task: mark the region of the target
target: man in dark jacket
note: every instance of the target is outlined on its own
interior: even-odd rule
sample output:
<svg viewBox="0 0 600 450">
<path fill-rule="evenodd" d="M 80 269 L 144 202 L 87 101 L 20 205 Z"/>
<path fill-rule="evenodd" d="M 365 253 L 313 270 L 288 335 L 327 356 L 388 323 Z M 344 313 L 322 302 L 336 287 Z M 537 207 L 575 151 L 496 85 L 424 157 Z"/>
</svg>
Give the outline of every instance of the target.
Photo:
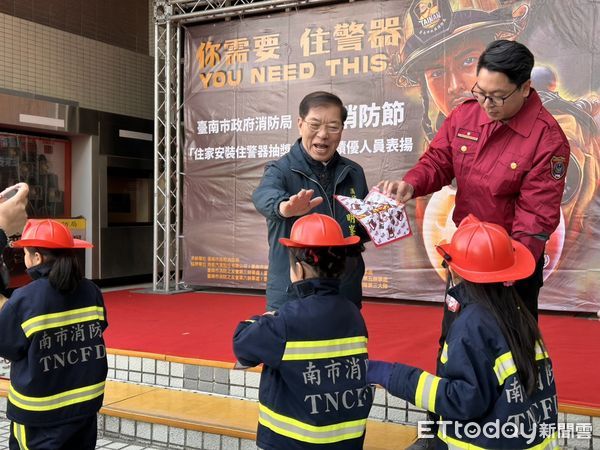
<svg viewBox="0 0 600 450">
<path fill-rule="evenodd" d="M 289 153 L 278 160 L 267 164 L 260 184 L 252 195 L 255 208 L 267 218 L 269 249 L 269 266 L 267 288 L 267 309 L 276 310 L 295 295 L 287 290 L 290 284 L 288 255 L 285 248 L 279 244 L 278 239 L 289 237 L 291 228 L 296 219 L 312 211 L 333 217 L 341 226 L 345 236 L 359 235 L 362 242 L 368 241 L 368 235 L 358 222 L 334 199 L 334 195 L 364 198 L 369 191 L 362 166 L 340 156 L 337 152 L 347 114 L 346 108 L 338 97 L 330 93 L 319 91 L 307 95 L 302 101 L 299 108 L 298 128 L 301 136 L 292 147 Z M 362 243 L 357 246 L 354 256 L 348 258 L 347 267 L 341 283 L 341 294 L 361 307 L 362 293 L 362 279 L 365 268 L 361 253 Z"/>
</svg>

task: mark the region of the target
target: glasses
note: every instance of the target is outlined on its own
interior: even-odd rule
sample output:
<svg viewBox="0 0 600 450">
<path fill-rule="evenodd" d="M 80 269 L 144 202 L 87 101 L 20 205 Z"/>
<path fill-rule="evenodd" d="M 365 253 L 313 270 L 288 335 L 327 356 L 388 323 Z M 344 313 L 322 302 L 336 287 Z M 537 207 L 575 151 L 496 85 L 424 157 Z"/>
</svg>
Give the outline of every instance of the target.
<svg viewBox="0 0 600 450">
<path fill-rule="evenodd" d="M 323 126 L 328 133 L 335 134 L 340 133 L 343 129 L 343 125 L 338 123 L 328 123 L 326 124 L 318 122 L 310 122 L 304 121 L 307 125 L 310 131 L 315 133 L 319 131 Z"/>
<path fill-rule="evenodd" d="M 479 91 L 475 91 L 475 87 L 478 87 L 476 82 L 471 91 L 472 95 L 479 103 L 483 104 L 489 99 L 493 106 L 503 106 L 508 98 L 518 91 L 520 87 L 518 87 L 509 94 L 503 97 L 499 96 L 489 96 Z"/>
</svg>

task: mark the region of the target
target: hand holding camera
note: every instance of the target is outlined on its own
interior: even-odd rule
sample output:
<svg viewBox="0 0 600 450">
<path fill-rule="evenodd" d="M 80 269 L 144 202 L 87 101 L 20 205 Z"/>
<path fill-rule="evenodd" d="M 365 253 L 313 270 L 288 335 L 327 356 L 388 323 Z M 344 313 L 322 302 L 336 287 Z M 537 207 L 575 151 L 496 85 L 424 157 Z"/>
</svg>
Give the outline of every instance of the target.
<svg viewBox="0 0 600 450">
<path fill-rule="evenodd" d="M 28 201 L 29 186 L 25 183 L 18 183 L 0 192 L 0 228 L 4 231 L 7 236 L 18 234 L 22 231 L 27 219 L 26 208 Z"/>
</svg>

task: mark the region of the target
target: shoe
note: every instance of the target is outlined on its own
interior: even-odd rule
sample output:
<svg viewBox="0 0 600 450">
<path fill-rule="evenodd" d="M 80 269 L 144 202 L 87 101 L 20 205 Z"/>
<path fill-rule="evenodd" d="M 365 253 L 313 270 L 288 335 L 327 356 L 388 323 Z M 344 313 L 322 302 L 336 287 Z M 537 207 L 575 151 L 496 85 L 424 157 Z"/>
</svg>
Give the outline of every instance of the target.
<svg viewBox="0 0 600 450">
<path fill-rule="evenodd" d="M 406 448 L 406 450 L 435 450 L 435 439 L 433 438 L 418 438 L 413 444 Z"/>
</svg>

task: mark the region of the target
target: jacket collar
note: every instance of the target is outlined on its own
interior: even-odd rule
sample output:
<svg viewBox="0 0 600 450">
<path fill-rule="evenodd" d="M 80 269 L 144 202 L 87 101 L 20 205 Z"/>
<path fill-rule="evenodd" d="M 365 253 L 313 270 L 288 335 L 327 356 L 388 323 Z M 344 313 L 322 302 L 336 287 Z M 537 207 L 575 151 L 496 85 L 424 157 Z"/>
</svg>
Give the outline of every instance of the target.
<svg viewBox="0 0 600 450">
<path fill-rule="evenodd" d="M 301 141 L 299 141 L 299 145 L 302 151 L 303 156 L 310 167 L 312 168 L 313 172 L 322 172 L 324 168 L 331 171 L 335 168 L 340 159 L 340 155 L 336 151 L 326 165 L 319 161 L 317 161 L 312 158 L 304 147 Z"/>
<path fill-rule="evenodd" d="M 339 279 L 317 278 L 310 278 L 293 283 L 290 287 L 292 292 L 295 293 L 298 298 L 304 298 L 315 294 L 322 295 L 335 295 L 339 293 L 340 283 Z"/>
<path fill-rule="evenodd" d="M 542 103 L 538 94 L 533 88 L 530 88 L 530 94 L 519 111 L 507 122 L 507 126 L 511 128 L 515 132 L 525 137 L 529 136 L 542 107 Z M 485 113 L 484 109 L 480 107 L 479 118 L 479 125 L 482 126 L 494 121 Z"/>
<path fill-rule="evenodd" d="M 322 164 L 320 162 L 313 160 L 303 147 L 300 137 L 294 144 L 289 152 L 291 159 L 290 168 L 298 170 L 306 174 L 313 172 L 312 165 Z M 336 167 L 344 162 L 336 150 L 328 165 L 333 164 L 332 168 Z"/>
<path fill-rule="evenodd" d="M 457 284 L 448 290 L 448 295 L 458 301 L 463 308 L 472 303 L 472 301 L 468 296 L 466 292 L 465 286 L 462 282 Z"/>
<path fill-rule="evenodd" d="M 34 280 L 35 280 L 48 277 L 49 273 L 52 268 L 52 264 L 40 264 L 27 269 L 27 271 L 28 275 Z"/>
</svg>

